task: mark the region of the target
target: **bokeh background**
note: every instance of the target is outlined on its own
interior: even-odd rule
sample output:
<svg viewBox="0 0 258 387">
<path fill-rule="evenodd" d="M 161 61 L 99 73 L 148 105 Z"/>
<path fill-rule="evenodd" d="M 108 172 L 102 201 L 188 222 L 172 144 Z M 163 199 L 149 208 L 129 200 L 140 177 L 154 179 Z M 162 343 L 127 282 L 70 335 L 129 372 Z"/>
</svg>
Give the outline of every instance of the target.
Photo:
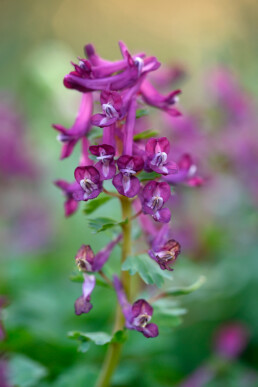
<svg viewBox="0 0 258 387">
<path fill-rule="evenodd" d="M 202 274 L 207 277 L 206 285 L 194 294 L 180 298 L 180 307 L 189 310 L 185 316 L 172 316 L 170 326 L 163 326 L 158 340 L 147 340 L 132 331 L 123 353 L 123 358 L 114 379 L 114 386 L 181 386 L 196 372 L 205 381 L 194 384 L 191 378 L 188 386 L 233 387 L 258 386 L 256 370 L 258 363 L 258 320 L 257 297 L 258 288 L 257 203 L 257 156 L 258 152 L 257 115 L 258 5 L 256 0 L 135 1 L 49 0 L 1 0 L 0 9 L 1 50 L 0 93 L 0 178 L 1 184 L 0 201 L 1 213 L 0 234 L 1 251 L 0 272 L 0 294 L 6 297 L 7 306 L 1 313 L 7 336 L 1 344 L 1 351 L 6 354 L 8 370 L 16 385 L 42 387 L 93 386 L 106 349 L 92 346 L 87 353 L 78 352 L 76 343 L 67 338 L 67 331 L 79 329 L 89 331 L 106 330 L 112 323 L 113 293 L 108 296 L 105 289 L 98 289 L 93 296 L 95 306 L 89 316 L 74 317 L 73 303 L 80 293 L 80 285 L 69 281 L 75 253 L 82 243 L 90 243 L 95 250 L 107 243 L 108 235 L 92 235 L 81 210 L 73 217 L 65 219 L 63 213 L 63 198 L 52 182 L 58 178 L 71 179 L 78 160 L 78 153 L 67 160 L 58 161 L 60 146 L 51 127 L 52 122 L 71 126 L 80 100 L 77 92 L 65 89 L 62 83 L 63 76 L 71 70 L 70 61 L 83 54 L 83 46 L 91 41 L 102 56 L 112 60 L 119 57 L 118 40 L 124 40 L 132 52 L 143 50 L 167 65 L 183 68 L 186 76 L 177 84 L 182 90 L 181 109 L 188 120 L 195 123 L 196 129 L 190 134 L 195 141 L 180 135 L 176 123 L 174 129 L 189 151 L 196 156 L 205 176 L 209 176 L 207 185 L 197 190 L 179 189 L 182 200 L 173 204 L 175 232 L 183 232 L 185 244 L 174 274 L 174 284 L 189 285 Z M 214 348 L 215 332 L 228 323 L 240 324 L 246 336 L 240 352 L 230 361 L 221 360 Z M 226 74 L 233 94 L 244 100 L 244 114 L 238 117 L 238 107 L 226 120 L 227 107 L 216 81 L 216 74 Z M 108 213 L 109 204 L 103 209 Z M 118 218 L 117 210 L 111 209 Z"/>
</svg>

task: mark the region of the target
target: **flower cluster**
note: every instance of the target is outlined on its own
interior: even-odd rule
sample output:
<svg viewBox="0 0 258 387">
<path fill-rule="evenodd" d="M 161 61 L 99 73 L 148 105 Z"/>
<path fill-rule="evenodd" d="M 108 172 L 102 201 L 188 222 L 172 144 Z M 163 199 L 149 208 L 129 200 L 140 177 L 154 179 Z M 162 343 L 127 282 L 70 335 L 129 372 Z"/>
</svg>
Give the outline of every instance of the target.
<svg viewBox="0 0 258 387">
<path fill-rule="evenodd" d="M 74 70 L 64 77 L 65 88 L 74 89 L 81 93 L 81 104 L 75 122 L 69 130 L 60 125 L 52 125 L 59 133 L 57 138 L 62 144 L 61 159 L 69 157 L 77 143 L 81 143 L 81 153 L 79 165 L 74 172 L 75 181 L 69 182 L 58 180 L 54 183 L 63 191 L 66 198 L 65 205 L 65 215 L 69 216 L 77 210 L 79 202 L 93 200 L 102 193 L 116 197 L 137 209 L 137 214 L 132 219 L 138 218 L 149 243 L 149 260 L 153 259 L 161 269 L 171 271 L 171 267 L 180 253 L 180 243 L 169 237 L 169 224 L 171 217 L 169 203 L 171 196 L 171 186 L 182 182 L 192 186 L 200 185 L 200 178 L 196 177 L 193 163 L 189 155 L 183 155 L 178 164 L 174 161 L 168 138 L 163 136 L 153 137 L 150 130 L 145 130 L 143 113 L 146 106 L 157 108 L 166 113 L 170 118 L 182 115 L 177 108 L 178 96 L 181 92 L 177 89 L 165 95 L 161 94 L 149 80 L 149 75 L 160 67 L 158 60 L 143 53 L 132 55 L 124 43 L 119 42 L 122 59 L 113 62 L 101 58 L 90 43 L 85 46 L 86 59 L 80 57 L 78 63 L 72 63 Z M 95 273 L 101 272 L 113 249 L 120 241 L 124 242 L 125 236 L 121 234 L 95 255 L 89 245 L 82 245 L 75 258 L 79 270 L 83 272 L 83 284 L 82 295 L 75 301 L 75 313 L 79 315 L 91 311 L 91 294 L 96 284 Z M 130 305 L 124 289 L 125 284 L 115 275 L 112 283 L 117 293 L 119 302 L 125 317 L 126 328 L 137 330 L 147 337 L 154 337 L 158 335 L 157 325 L 149 322 L 153 313 L 153 307 L 142 298 Z M 116 191 L 110 192 L 104 186 L 109 179 Z M 101 135 L 94 138 L 93 131 L 100 127 Z M 150 223 L 152 231 L 147 230 Z"/>
</svg>

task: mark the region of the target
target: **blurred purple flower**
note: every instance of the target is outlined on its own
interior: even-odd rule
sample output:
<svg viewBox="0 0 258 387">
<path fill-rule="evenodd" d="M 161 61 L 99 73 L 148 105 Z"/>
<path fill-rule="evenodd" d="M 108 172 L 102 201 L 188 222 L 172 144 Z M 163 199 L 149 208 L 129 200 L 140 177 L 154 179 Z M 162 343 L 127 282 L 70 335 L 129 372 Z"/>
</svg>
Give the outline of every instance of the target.
<svg viewBox="0 0 258 387">
<path fill-rule="evenodd" d="M 152 317 L 153 313 L 153 308 L 148 302 L 143 299 L 139 299 L 131 305 L 128 301 L 121 282 L 115 275 L 114 280 L 114 285 L 120 305 L 121 305 L 122 311 L 125 317 L 125 327 L 132 330 L 136 330 L 142 333 L 145 337 L 150 338 L 156 337 L 159 334 L 157 325 L 153 323 L 149 323 Z"/>
<path fill-rule="evenodd" d="M 78 206 L 78 201 L 77 201 L 73 198 L 73 194 L 79 187 L 77 182 L 69 183 L 63 180 L 57 180 L 54 182 L 57 187 L 61 189 L 66 198 L 64 205 L 65 212 L 65 216 L 67 217 L 71 215 L 77 210 Z"/>
<path fill-rule="evenodd" d="M 171 116 L 180 116 L 181 114 L 178 110 L 173 107 L 176 103 L 178 99 L 179 94 L 181 94 L 181 90 L 176 90 L 170 93 L 166 96 L 161 95 L 148 80 L 144 80 L 142 84 L 140 89 L 143 100 L 149 105 L 160 109 L 164 111 L 170 115 Z"/>
<path fill-rule="evenodd" d="M 192 187 L 200 186 L 202 185 L 204 181 L 201 177 L 196 175 L 197 171 L 197 167 L 196 166 L 193 162 L 191 156 L 188 154 L 184 154 L 180 159 L 177 164 L 179 169 L 177 174 L 176 174 L 172 176 L 170 175 L 166 177 L 165 178 L 166 181 L 172 184 L 184 183 L 185 184 Z"/>
<path fill-rule="evenodd" d="M 216 333 L 215 337 L 214 348 L 217 354 L 221 356 L 229 359 L 233 359 L 238 357 L 243 351 L 247 345 L 248 335 L 247 330 L 243 324 L 237 322 L 233 322 L 224 325 L 220 327 L 220 328 Z"/>
</svg>

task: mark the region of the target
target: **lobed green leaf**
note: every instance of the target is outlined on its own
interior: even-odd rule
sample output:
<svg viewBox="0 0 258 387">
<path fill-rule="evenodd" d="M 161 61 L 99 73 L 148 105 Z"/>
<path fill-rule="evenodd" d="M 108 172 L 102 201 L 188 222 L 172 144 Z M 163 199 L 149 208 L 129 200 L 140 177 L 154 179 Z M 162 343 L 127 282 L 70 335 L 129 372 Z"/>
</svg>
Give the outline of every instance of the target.
<svg viewBox="0 0 258 387">
<path fill-rule="evenodd" d="M 101 194 L 96 198 L 87 202 L 83 211 L 86 215 L 89 215 L 99 208 L 99 207 L 103 205 L 112 199 L 114 197 L 108 196 Z"/>
<path fill-rule="evenodd" d="M 25 356 L 16 354 L 8 362 L 9 381 L 12 386 L 26 387 L 32 387 L 38 385 L 38 382 L 47 375 L 47 371 L 45 367 L 31 359 Z"/>
<path fill-rule="evenodd" d="M 91 332 L 87 333 L 78 331 L 72 331 L 68 333 L 68 337 L 72 339 L 77 340 L 84 342 L 90 341 L 97 345 L 99 345 L 101 346 L 111 342 L 112 338 L 112 336 L 104 332 Z"/>
<path fill-rule="evenodd" d="M 172 275 L 160 269 L 159 265 L 155 262 L 146 254 L 142 254 L 137 256 L 129 256 L 123 264 L 121 269 L 124 271 L 128 271 L 132 275 L 138 273 L 143 280 L 147 284 L 155 285 L 160 288 L 164 283 L 164 279 L 172 279 Z"/>
<path fill-rule="evenodd" d="M 102 232 L 107 230 L 118 226 L 122 226 L 128 222 L 128 219 L 118 222 L 109 218 L 101 217 L 93 219 L 89 219 L 88 223 L 90 228 L 93 230 L 93 233 L 97 233 Z"/>
<path fill-rule="evenodd" d="M 187 287 L 177 287 L 167 290 L 166 293 L 167 296 L 175 296 L 186 295 L 191 293 L 199 289 L 206 281 L 206 277 L 204 276 L 200 276 L 200 278 L 193 284 Z"/>
</svg>

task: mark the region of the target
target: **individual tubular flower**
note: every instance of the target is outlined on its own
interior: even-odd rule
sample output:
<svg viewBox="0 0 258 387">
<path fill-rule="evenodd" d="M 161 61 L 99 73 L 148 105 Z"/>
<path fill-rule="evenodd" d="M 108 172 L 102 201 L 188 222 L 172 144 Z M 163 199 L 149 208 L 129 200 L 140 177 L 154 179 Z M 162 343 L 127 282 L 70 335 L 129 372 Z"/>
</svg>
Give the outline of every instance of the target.
<svg viewBox="0 0 258 387">
<path fill-rule="evenodd" d="M 109 257 L 113 249 L 121 239 L 122 235 L 120 234 L 117 238 L 110 242 L 105 248 L 101 250 L 95 255 L 90 246 L 88 245 L 82 245 L 78 251 L 75 257 L 76 265 L 78 266 L 79 270 L 83 272 L 84 277 L 83 290 L 83 294 L 75 302 L 75 312 L 78 316 L 83 313 L 88 313 L 93 307 L 90 301 L 91 294 L 95 286 L 96 280 L 93 274 L 89 275 L 88 272 L 96 272 L 102 269 L 103 265 L 105 264 Z"/>
<path fill-rule="evenodd" d="M 153 219 L 159 222 L 165 223 L 169 222 L 171 218 L 171 214 L 169 208 L 163 208 L 164 203 L 168 201 L 170 197 L 171 192 L 170 191 L 170 186 L 166 182 L 162 182 L 150 181 L 143 189 L 140 195 L 140 197 L 142 204 L 143 213 L 152 215 Z"/>
<path fill-rule="evenodd" d="M 193 187 L 200 186 L 203 184 L 203 178 L 200 177 L 196 175 L 197 169 L 197 168 L 189 154 L 184 154 L 180 159 L 177 164 L 179 169 L 177 174 L 170 176 L 165 177 L 165 180 L 172 184 L 184 183 L 189 186 Z"/>
<path fill-rule="evenodd" d="M 75 257 L 75 260 L 78 267 L 80 271 L 87 272 L 95 272 L 101 270 L 104 264 L 105 264 L 109 257 L 114 247 L 118 244 L 122 237 L 121 233 L 117 238 L 110 242 L 105 248 L 101 250 L 95 255 L 90 246 L 91 245 L 82 245 L 80 249 L 78 251 Z"/>
<path fill-rule="evenodd" d="M 137 67 L 138 77 L 143 74 L 148 73 L 148 72 L 157 70 L 160 66 L 161 65 L 158 61 L 156 57 L 145 57 L 145 54 L 139 54 L 135 56 L 132 56 L 129 52 L 127 47 L 121 40 L 119 43 L 121 53 L 125 60 L 126 58 L 130 67 Z"/>
<path fill-rule="evenodd" d="M 76 167 L 74 174 L 75 178 L 78 184 L 78 188 L 73 193 L 73 198 L 77 201 L 85 201 L 96 198 L 100 193 L 102 189 L 102 183 L 100 179 L 100 175 L 98 171 L 95 167 L 91 166 L 87 166 L 85 167 Z"/>
<path fill-rule="evenodd" d="M 117 120 L 122 118 L 122 99 L 119 93 L 114 91 L 115 92 L 107 91 L 102 91 L 100 97 L 100 99 L 103 111 L 104 114 L 97 114 L 92 117 L 92 124 L 100 127 L 104 127 L 109 126 L 115 123 Z"/>
<path fill-rule="evenodd" d="M 115 187 L 120 194 L 129 197 L 134 197 L 139 191 L 140 187 L 140 183 L 138 179 L 134 175 L 138 172 L 143 169 L 144 163 L 143 159 L 139 156 L 135 156 L 123 155 L 117 160 L 117 164 L 120 171 L 120 173 L 113 178 L 112 182 Z"/>
<path fill-rule="evenodd" d="M 166 112 L 171 116 L 180 116 L 181 114 L 178 110 L 171 106 L 174 106 L 178 100 L 178 95 L 181 94 L 181 90 L 176 90 L 170 93 L 166 96 L 161 95 L 148 80 L 144 80 L 142 84 L 140 89 L 143 100 L 149 105 L 160 109 Z"/>
<path fill-rule="evenodd" d="M 164 270 L 173 271 L 173 267 L 172 269 L 171 266 L 176 260 L 179 254 L 180 254 L 181 248 L 179 243 L 173 239 L 170 239 L 161 247 L 157 250 L 150 249 L 148 252 L 149 256 L 158 263 L 161 269 Z"/>
<path fill-rule="evenodd" d="M 131 305 L 128 301 L 121 282 L 115 275 L 114 280 L 114 285 L 121 308 L 123 313 L 125 317 L 125 327 L 132 330 L 136 330 L 142 333 L 145 337 L 150 338 L 156 337 L 159 334 L 157 325 L 153 323 L 149 323 L 152 317 L 153 313 L 153 308 L 148 302 L 143 299 L 139 299 Z"/>
<path fill-rule="evenodd" d="M 91 294 L 95 286 L 96 280 L 94 275 L 89 275 L 84 273 L 84 280 L 82 288 L 82 296 L 79 297 L 75 302 L 75 313 L 76 315 L 80 315 L 84 313 L 88 313 L 92 308 L 93 307 L 90 301 L 91 297 Z"/>
<path fill-rule="evenodd" d="M 95 165 L 95 167 L 99 172 L 101 180 L 105 180 L 112 179 L 114 176 L 116 172 L 116 167 L 114 161 L 115 150 L 111 145 L 103 144 L 102 145 L 92 146 L 90 146 L 89 150 L 93 155 L 97 156 L 97 160 L 99 160 Z"/>
<path fill-rule="evenodd" d="M 64 204 L 65 214 L 66 218 L 67 217 L 71 215 L 76 211 L 78 207 L 78 203 L 73 197 L 73 193 L 78 190 L 79 187 L 77 182 L 70 183 L 63 180 L 58 180 L 54 182 L 56 186 L 60 188 L 65 196 L 66 200 Z"/>
<path fill-rule="evenodd" d="M 77 142 L 88 133 L 91 125 L 91 119 L 93 104 L 93 99 L 91 94 L 84 93 L 82 96 L 80 108 L 78 114 L 74 123 L 72 127 L 68 130 L 60 125 L 54 124 L 53 127 L 55 129 L 60 133 L 57 138 L 63 145 L 60 158 L 62 159 L 66 158 L 70 156 Z"/>
<path fill-rule="evenodd" d="M 170 145 L 168 140 L 165 136 L 157 139 L 153 138 L 149 139 L 146 145 L 145 150 L 147 155 L 147 159 L 145 165 L 145 170 L 152 170 L 163 175 L 174 174 L 178 172 L 178 168 L 175 162 L 167 161 L 168 156 L 170 149 Z"/>
</svg>

